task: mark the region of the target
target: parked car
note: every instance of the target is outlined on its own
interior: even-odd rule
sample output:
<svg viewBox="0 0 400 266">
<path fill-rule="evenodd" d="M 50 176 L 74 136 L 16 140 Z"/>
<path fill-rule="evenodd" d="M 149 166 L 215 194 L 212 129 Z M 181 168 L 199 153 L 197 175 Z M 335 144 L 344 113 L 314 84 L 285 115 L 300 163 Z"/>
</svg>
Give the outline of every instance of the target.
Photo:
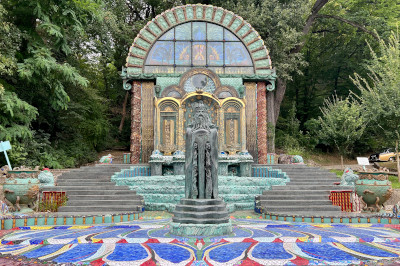
<svg viewBox="0 0 400 266">
<path fill-rule="evenodd" d="M 369 160 L 370 162 L 385 161 L 395 161 L 396 159 L 396 154 L 394 150 L 395 149 L 388 148 L 386 149 L 385 149 L 381 152 L 370 155 Z M 399 154 L 400 156 L 400 153 Z"/>
</svg>

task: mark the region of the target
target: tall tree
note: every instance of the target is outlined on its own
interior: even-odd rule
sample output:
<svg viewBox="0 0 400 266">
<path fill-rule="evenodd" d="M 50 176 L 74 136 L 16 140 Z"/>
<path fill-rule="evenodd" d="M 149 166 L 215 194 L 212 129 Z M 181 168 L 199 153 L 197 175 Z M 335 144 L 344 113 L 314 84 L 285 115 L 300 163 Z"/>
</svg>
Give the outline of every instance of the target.
<svg viewBox="0 0 400 266">
<path fill-rule="evenodd" d="M 399 34 L 393 33 L 387 42 L 382 39 L 379 40 L 379 51 L 375 53 L 371 47 L 372 59 L 367 63 L 366 67 L 368 70 L 368 77 L 363 77 L 356 73 L 352 79 L 354 83 L 360 91 L 360 99 L 365 107 L 365 111 L 367 118 L 375 123 L 377 130 L 385 135 L 392 144 L 396 143 L 396 150 L 398 150 L 398 144 L 400 140 L 400 50 L 400 41 Z M 400 181 L 400 175 L 399 158 L 397 153 L 397 161 L 399 181 Z"/>
</svg>

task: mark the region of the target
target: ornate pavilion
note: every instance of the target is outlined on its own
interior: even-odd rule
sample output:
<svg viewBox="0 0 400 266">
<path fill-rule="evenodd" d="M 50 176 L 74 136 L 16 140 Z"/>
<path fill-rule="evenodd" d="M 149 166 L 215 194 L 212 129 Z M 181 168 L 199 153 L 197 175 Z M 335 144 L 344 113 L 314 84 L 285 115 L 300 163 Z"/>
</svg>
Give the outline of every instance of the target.
<svg viewBox="0 0 400 266">
<path fill-rule="evenodd" d="M 263 41 L 255 29 L 241 17 L 219 7 L 198 4 L 177 7 L 164 12 L 152 20 L 140 31 L 129 50 L 126 66 L 122 72 L 124 90 L 131 90 L 131 164 L 148 163 L 151 153 L 156 150 L 165 155 L 170 155 L 185 149 L 184 131 L 191 120 L 194 104 L 199 101 L 206 104 L 213 123 L 218 127 L 219 150 L 230 155 L 247 151 L 253 156 L 255 162 L 264 165 L 267 161 L 267 144 L 269 140 L 267 133 L 267 125 L 273 118 L 272 114 L 267 115 L 267 104 L 273 104 L 276 74 Z"/>
</svg>

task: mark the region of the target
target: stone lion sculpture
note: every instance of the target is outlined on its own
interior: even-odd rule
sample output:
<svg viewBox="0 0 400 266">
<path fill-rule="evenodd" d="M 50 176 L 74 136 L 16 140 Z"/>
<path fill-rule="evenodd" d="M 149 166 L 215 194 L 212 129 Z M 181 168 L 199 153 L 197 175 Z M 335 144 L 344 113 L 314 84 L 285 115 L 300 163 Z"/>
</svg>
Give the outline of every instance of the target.
<svg viewBox="0 0 400 266">
<path fill-rule="evenodd" d="M 356 173 L 355 175 L 353 171 L 350 167 L 345 168 L 345 169 L 341 178 L 341 182 L 340 185 L 343 186 L 350 186 L 355 187 L 355 183 L 359 178 L 359 177 Z"/>
</svg>

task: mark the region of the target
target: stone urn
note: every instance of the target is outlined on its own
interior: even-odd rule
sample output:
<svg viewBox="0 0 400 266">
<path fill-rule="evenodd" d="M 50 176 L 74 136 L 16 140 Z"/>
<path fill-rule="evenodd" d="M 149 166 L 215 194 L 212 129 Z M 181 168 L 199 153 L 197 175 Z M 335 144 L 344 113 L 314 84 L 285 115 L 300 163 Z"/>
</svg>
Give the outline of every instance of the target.
<svg viewBox="0 0 400 266">
<path fill-rule="evenodd" d="M 6 192 L 5 195 L 6 199 L 16 206 L 19 210 L 19 204 L 25 205 L 29 208 L 34 208 L 39 194 L 40 183 L 39 179 L 35 178 L 17 178 L 13 179 L 6 179 L 3 187 Z M 23 211 L 31 211 L 33 210 L 26 209 Z"/>
<path fill-rule="evenodd" d="M 392 187 L 390 182 L 387 177 L 387 173 L 383 172 L 359 172 L 359 180 L 356 181 L 355 186 L 356 193 L 360 197 L 361 201 L 365 203 L 363 210 L 374 211 L 378 212 L 382 209 L 382 205 L 391 197 L 392 193 Z"/>
</svg>

